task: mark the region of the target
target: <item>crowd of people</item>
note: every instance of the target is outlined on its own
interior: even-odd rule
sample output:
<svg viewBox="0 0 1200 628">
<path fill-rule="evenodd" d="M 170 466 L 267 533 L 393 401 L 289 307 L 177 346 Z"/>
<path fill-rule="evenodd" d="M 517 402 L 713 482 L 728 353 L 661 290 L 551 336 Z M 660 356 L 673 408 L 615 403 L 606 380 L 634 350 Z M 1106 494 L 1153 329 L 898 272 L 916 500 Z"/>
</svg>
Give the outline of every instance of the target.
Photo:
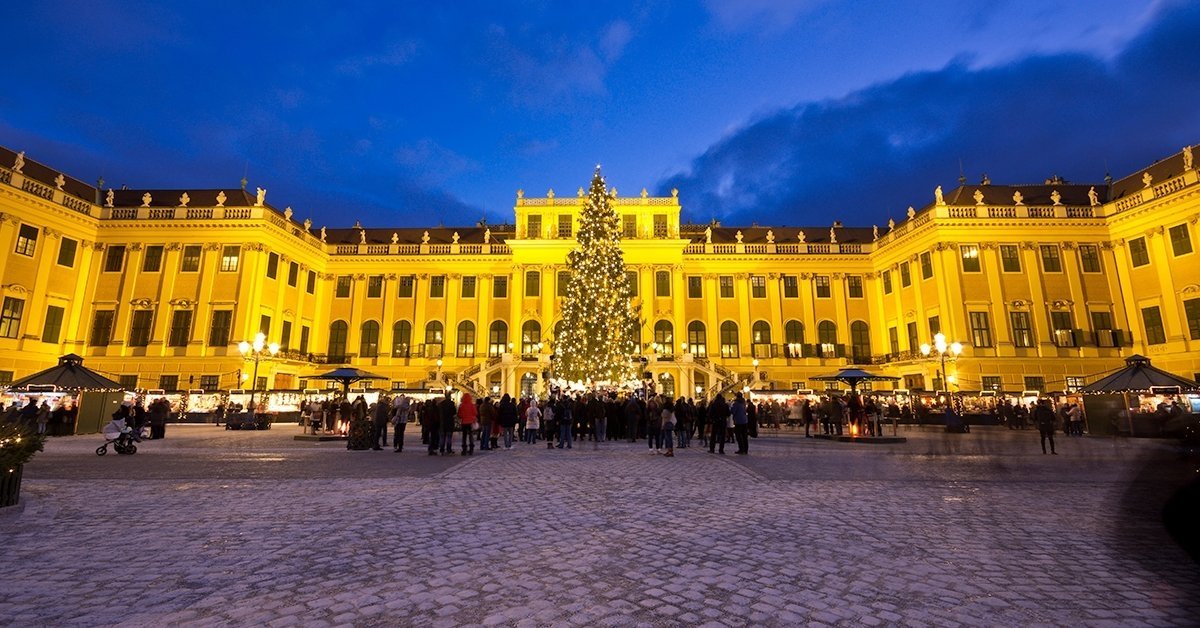
<svg viewBox="0 0 1200 628">
<path fill-rule="evenodd" d="M 52 409 L 49 400 L 31 396 L 23 407 L 19 401 L 14 401 L 0 414 L 5 422 L 18 423 L 41 434 L 52 436 L 70 435 L 74 433 L 78 409 L 73 399 L 65 398 Z"/>
</svg>

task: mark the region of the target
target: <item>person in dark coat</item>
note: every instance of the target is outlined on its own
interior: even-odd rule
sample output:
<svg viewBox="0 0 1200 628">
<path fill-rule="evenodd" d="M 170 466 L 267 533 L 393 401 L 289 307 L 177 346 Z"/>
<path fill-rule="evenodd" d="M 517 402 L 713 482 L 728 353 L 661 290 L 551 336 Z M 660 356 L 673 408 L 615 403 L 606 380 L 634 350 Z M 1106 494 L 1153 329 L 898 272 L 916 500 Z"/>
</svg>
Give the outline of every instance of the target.
<svg viewBox="0 0 1200 628">
<path fill-rule="evenodd" d="M 165 398 L 161 397 L 152 402 L 149 407 L 150 439 L 161 439 L 165 438 L 165 426 L 169 417 L 170 409 L 170 404 Z"/>
<path fill-rule="evenodd" d="M 1043 454 L 1047 453 L 1046 449 L 1047 441 L 1049 442 L 1049 453 L 1056 455 L 1054 439 L 1056 416 L 1047 399 L 1039 399 L 1033 411 L 1033 421 L 1039 431 Z"/>
<path fill-rule="evenodd" d="M 724 454 L 724 445 L 726 441 L 726 435 L 727 421 L 730 415 L 730 410 L 723 396 L 719 393 L 708 407 L 707 413 L 708 421 L 711 429 L 709 439 L 709 452 Z"/>
<path fill-rule="evenodd" d="M 504 446 L 505 450 L 511 450 L 514 437 L 514 430 L 518 422 L 518 416 L 517 407 L 510 397 L 506 392 L 501 399 L 497 413 L 497 422 L 501 428 L 503 436 Z"/>
<path fill-rule="evenodd" d="M 434 399 L 429 399 L 425 401 L 420 410 L 420 419 L 428 448 L 428 455 L 437 455 L 440 444 L 440 415 L 437 403 Z"/>
<path fill-rule="evenodd" d="M 387 444 L 387 426 L 390 419 L 391 411 L 390 404 L 386 398 L 381 397 L 374 406 L 372 442 L 372 450 L 382 450 Z"/>
<path fill-rule="evenodd" d="M 456 407 L 450 392 L 446 392 L 444 396 L 438 405 L 440 423 L 439 427 L 440 439 L 439 452 L 444 455 L 451 455 L 453 451 L 452 447 L 455 428 L 455 420 L 457 416 Z"/>
<path fill-rule="evenodd" d="M 743 455 L 748 454 L 749 419 L 746 407 L 746 402 L 741 391 L 735 394 L 735 399 L 730 408 L 730 412 L 733 418 L 735 438 L 739 449 L 734 453 Z"/>
</svg>

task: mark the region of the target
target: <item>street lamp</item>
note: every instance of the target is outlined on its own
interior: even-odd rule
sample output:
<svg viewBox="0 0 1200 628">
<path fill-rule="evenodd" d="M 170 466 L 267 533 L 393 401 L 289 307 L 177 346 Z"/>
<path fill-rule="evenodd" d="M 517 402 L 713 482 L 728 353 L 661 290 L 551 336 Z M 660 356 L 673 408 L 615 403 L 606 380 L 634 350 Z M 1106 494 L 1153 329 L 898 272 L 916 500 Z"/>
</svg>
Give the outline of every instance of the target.
<svg viewBox="0 0 1200 628">
<path fill-rule="evenodd" d="M 759 359 L 755 358 L 752 359 L 753 373 L 753 378 L 752 385 L 756 385 L 759 380 Z"/>
<path fill-rule="evenodd" d="M 242 341 L 237 345 L 244 359 L 249 358 L 253 359 L 254 365 L 251 387 L 252 392 L 249 404 L 251 412 L 256 412 L 255 397 L 257 389 L 257 377 L 259 362 L 265 357 L 272 357 L 278 353 L 280 346 L 276 343 L 266 344 L 266 337 L 264 333 L 260 332 L 255 335 L 253 342 Z"/>
<path fill-rule="evenodd" d="M 939 376 L 943 385 L 943 389 L 948 393 L 948 381 L 945 371 L 945 364 L 948 355 L 955 359 L 961 354 L 963 347 L 962 343 L 956 342 L 947 344 L 945 335 L 940 332 L 934 335 L 934 346 L 925 343 L 920 346 L 920 350 L 923 355 L 927 357 L 934 355 L 940 359 Z"/>
</svg>

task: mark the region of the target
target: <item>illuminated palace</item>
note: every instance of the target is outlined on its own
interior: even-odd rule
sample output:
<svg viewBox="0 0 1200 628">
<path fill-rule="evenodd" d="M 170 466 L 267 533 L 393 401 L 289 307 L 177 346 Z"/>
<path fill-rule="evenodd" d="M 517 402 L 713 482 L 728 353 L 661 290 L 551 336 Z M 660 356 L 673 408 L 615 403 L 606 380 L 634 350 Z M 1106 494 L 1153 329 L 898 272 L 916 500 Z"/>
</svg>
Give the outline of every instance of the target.
<svg viewBox="0 0 1200 628">
<path fill-rule="evenodd" d="M 624 254 L 642 319 L 639 359 L 659 389 L 690 396 L 743 387 L 785 389 L 814 387 L 809 379 L 855 363 L 901 378 L 896 387 L 933 390 L 1064 390 L 1119 366 L 1135 352 L 1149 356 L 1161 367 L 1190 377 L 1200 374 L 1200 265 L 1196 251 L 1200 188 L 1190 148 L 1120 179 L 1080 184 L 1054 179 L 1036 185 L 963 184 L 937 191 L 899 222 L 878 226 L 744 227 L 681 224 L 679 195 L 617 197 Z M 308 378 L 335 365 L 351 365 L 385 377 L 376 388 L 446 385 L 478 392 L 541 392 L 553 367 L 553 340 L 564 283 L 564 265 L 584 202 L 583 193 L 533 198 L 517 192 L 513 224 L 426 228 L 322 228 L 266 201 L 264 192 L 243 189 L 113 190 L 92 186 L 10 150 L 0 149 L 0 377 L 7 381 L 53 365 L 59 355 L 73 353 L 128 387 L 221 390 L 234 388 L 291 389 L 321 386 Z M 260 365 L 257 382 L 244 382 L 251 367 L 237 347 L 260 332 L 281 351 Z M 939 333 L 964 349 L 945 365 L 918 349 Z"/>
</svg>

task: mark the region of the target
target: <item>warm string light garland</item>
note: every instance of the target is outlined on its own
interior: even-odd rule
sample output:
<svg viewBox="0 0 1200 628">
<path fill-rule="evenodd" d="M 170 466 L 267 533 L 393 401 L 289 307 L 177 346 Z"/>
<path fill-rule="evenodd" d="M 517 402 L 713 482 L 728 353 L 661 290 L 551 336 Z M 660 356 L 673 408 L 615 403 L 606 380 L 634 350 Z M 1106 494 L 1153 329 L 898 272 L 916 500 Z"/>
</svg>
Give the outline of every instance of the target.
<svg viewBox="0 0 1200 628">
<path fill-rule="evenodd" d="M 617 214 L 613 208 L 612 197 L 598 166 L 591 182 L 588 202 L 581 215 L 576 247 L 567 255 L 568 285 L 564 300 L 561 330 L 553 342 L 557 358 L 556 375 L 562 379 L 594 385 L 599 382 L 619 382 L 631 379 L 632 371 L 630 356 L 635 350 L 633 335 L 637 331 L 636 320 L 630 305 L 630 290 L 620 243 Z"/>
</svg>

